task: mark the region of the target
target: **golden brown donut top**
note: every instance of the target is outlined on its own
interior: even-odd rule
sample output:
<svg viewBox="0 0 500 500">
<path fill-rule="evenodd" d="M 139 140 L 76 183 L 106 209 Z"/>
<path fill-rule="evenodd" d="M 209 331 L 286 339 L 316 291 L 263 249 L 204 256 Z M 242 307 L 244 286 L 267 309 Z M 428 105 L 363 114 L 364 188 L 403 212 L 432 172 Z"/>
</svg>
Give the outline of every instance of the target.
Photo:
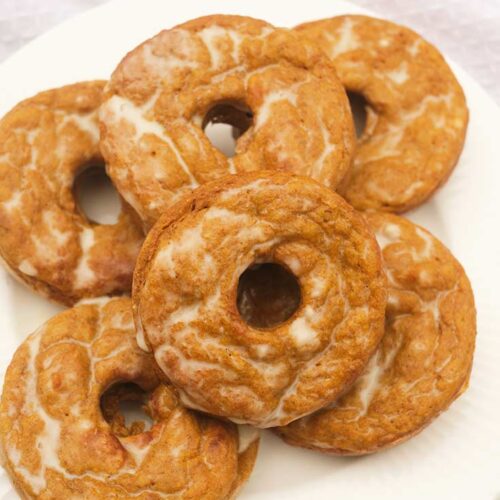
<svg viewBox="0 0 500 500">
<path fill-rule="evenodd" d="M 4 464 L 22 498 L 55 499 L 80 498 L 84 499 L 135 498 L 146 500 L 163 498 L 188 499 L 198 498 L 217 499 L 229 498 L 240 482 L 239 471 L 247 477 L 255 459 L 256 445 L 249 439 L 242 445 L 251 452 L 241 449 L 242 462 L 238 462 L 238 439 L 235 427 L 204 417 L 199 417 L 181 406 L 172 387 L 159 383 L 151 356 L 140 350 L 135 343 L 130 299 L 111 299 L 103 298 L 83 303 L 52 318 L 19 347 L 7 371 L 2 398 L 0 418 L 0 447 Z M 133 383 L 149 394 L 145 409 L 154 423 L 148 431 L 138 424 L 127 427 L 116 414 L 116 402 L 112 395 L 103 401 L 103 411 L 108 413 L 109 423 L 104 419 L 100 406 L 100 396 L 116 383 Z M 128 399 L 133 399 L 133 392 L 127 391 Z"/>
<path fill-rule="evenodd" d="M 346 15 L 304 24 L 295 29 L 317 42 L 331 58 L 340 79 L 348 91 L 361 94 L 367 101 L 367 120 L 365 129 L 358 141 L 353 168 L 339 189 L 349 202 L 358 209 L 374 209 L 399 212 L 422 203 L 447 179 L 456 163 L 462 149 L 468 120 L 468 112 L 463 92 L 452 71 L 437 49 L 410 29 L 384 20 L 358 15 Z"/>
<path fill-rule="evenodd" d="M 137 211 L 149 227 L 165 209 L 185 193 L 203 183 L 231 173 L 267 169 L 277 169 L 310 176 L 332 188 L 343 178 L 350 164 L 354 143 L 353 123 L 345 93 L 328 58 L 313 44 L 292 31 L 274 28 L 263 21 L 246 17 L 217 15 L 200 18 L 161 32 L 129 53 L 116 68 L 107 87 L 107 98 L 100 115 L 103 134 L 103 153 L 108 163 L 108 170 L 122 195 Z M 237 141 L 235 156 L 229 159 L 212 145 L 203 131 L 206 119 L 217 105 L 232 104 L 249 107 L 253 117 L 253 124 Z M 234 121 L 235 117 L 227 116 L 228 121 Z"/>
<path fill-rule="evenodd" d="M 290 422 L 329 403 L 350 385 L 366 364 L 382 336 L 386 293 L 379 252 L 375 239 L 363 218 L 340 197 L 311 179 L 281 173 L 266 172 L 229 177 L 202 186 L 166 212 L 151 230 L 140 254 L 134 276 L 133 293 L 135 321 L 139 328 L 138 344 L 153 349 L 158 365 L 178 389 L 185 404 L 236 421 L 266 427 Z M 248 267 L 263 262 L 276 262 L 295 275 L 301 287 L 301 304 L 287 321 L 273 327 L 255 328 L 248 325 L 239 314 L 236 303 L 239 278 Z"/>
<path fill-rule="evenodd" d="M 99 225 L 88 220 L 80 211 L 75 201 L 73 185 L 76 174 L 91 163 L 101 161 L 97 112 L 101 99 L 104 82 L 97 81 L 76 84 L 44 92 L 22 102 L 12 109 L 0 122 L 0 256 L 15 275 L 34 289 L 54 300 L 70 304 L 84 297 L 128 291 L 131 285 L 131 278 L 136 256 L 143 238 L 141 230 L 129 208 L 124 203 L 118 221 L 112 225 Z"/>
<path fill-rule="evenodd" d="M 371 214 L 366 216 L 375 233 L 383 252 L 384 267 L 388 279 L 389 291 L 386 319 L 386 331 L 381 344 L 364 373 L 349 392 L 329 408 L 279 429 L 279 433 L 290 443 L 340 454 L 360 454 L 373 452 L 405 440 L 420 431 L 465 390 L 471 368 L 476 332 L 474 299 L 469 282 L 461 266 L 445 246 L 424 229 L 400 217 L 388 214 Z"/>
</svg>

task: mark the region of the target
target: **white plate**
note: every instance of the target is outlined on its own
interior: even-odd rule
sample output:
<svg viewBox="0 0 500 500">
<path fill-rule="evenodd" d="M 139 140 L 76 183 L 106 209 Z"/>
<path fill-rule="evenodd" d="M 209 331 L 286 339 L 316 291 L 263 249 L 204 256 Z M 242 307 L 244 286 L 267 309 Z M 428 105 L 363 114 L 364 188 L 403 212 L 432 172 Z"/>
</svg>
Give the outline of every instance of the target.
<svg viewBox="0 0 500 500">
<path fill-rule="evenodd" d="M 255 471 L 240 497 L 247 499 L 329 499 L 333 497 L 355 499 L 378 498 L 389 499 L 500 499 L 500 308 L 496 294 L 500 281 L 500 194 L 500 138 L 498 134 L 500 109 L 462 69 L 454 68 L 466 92 L 471 114 L 466 146 L 458 166 L 446 186 L 426 205 L 411 213 L 409 217 L 427 227 L 448 246 L 465 266 L 474 287 L 478 313 L 478 336 L 476 353 L 470 388 L 450 409 L 421 434 L 407 443 L 385 452 L 358 459 L 332 457 L 287 446 L 269 432 L 264 432 L 260 454 Z M 194 17 L 214 13 L 234 13 L 263 18 L 277 25 L 291 26 L 307 20 L 347 13 L 367 12 L 351 4 L 321 0 L 282 3 L 265 0 L 231 0 L 209 1 L 183 0 L 174 3 L 163 0 L 115 0 L 68 21 L 28 45 L 0 66 L 0 116 L 20 100 L 44 89 L 76 81 L 107 77 L 126 51 L 160 30 Z M 35 328 L 59 309 L 25 289 L 0 270 L 0 330 L 2 338 L 0 357 L 0 373 L 4 372 L 16 346 Z M 4 473 L 0 478 L 0 500 L 17 498 Z"/>
</svg>

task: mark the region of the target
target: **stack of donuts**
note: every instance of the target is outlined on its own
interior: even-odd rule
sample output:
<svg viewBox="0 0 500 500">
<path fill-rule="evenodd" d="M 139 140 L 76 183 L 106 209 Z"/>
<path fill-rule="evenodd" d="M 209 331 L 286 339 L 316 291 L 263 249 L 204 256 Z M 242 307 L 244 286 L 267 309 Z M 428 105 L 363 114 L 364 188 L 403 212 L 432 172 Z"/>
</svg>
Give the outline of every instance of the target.
<svg viewBox="0 0 500 500">
<path fill-rule="evenodd" d="M 446 247 L 423 228 L 396 214 L 424 203 L 449 177 L 460 155 L 469 117 L 462 89 L 439 51 L 411 30 L 383 20 L 349 14 L 284 30 L 248 17 L 217 15 L 196 19 L 157 34 L 128 53 L 107 81 L 83 82 L 43 92 L 16 105 L 0 122 L 0 254 L 8 270 L 34 291 L 69 307 L 28 336 L 15 353 L 5 377 L 0 414 L 1 461 L 22 498 L 58 499 L 159 498 L 232 499 L 249 476 L 257 456 L 259 428 L 271 428 L 289 444 L 339 455 L 364 455 L 398 444 L 421 431 L 466 389 L 472 365 L 476 329 L 473 293 L 463 268 Z M 97 224 L 85 215 L 74 196 L 75 176 L 94 163 L 102 163 L 121 198 L 121 212 L 115 224 Z M 203 130 L 213 122 L 232 125 L 236 152 L 229 158 L 213 145 Z M 364 97 L 367 122 L 357 138 L 347 92 Z M 139 403 L 152 422 L 128 422 L 120 410 L 123 401 Z"/>
</svg>

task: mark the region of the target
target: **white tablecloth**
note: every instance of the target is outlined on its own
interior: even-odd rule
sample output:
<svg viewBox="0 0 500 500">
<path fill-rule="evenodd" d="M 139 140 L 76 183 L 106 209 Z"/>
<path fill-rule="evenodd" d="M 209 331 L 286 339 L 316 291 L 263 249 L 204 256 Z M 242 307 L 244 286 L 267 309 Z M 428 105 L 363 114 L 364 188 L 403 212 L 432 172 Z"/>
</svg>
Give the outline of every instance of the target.
<svg viewBox="0 0 500 500">
<path fill-rule="evenodd" d="M 436 45 L 445 53 L 465 68 L 487 91 L 500 105 L 500 0 L 369 0 L 353 0 L 358 4 L 371 9 L 384 17 L 389 18 L 413 28 Z M 106 0 L 0 0 L 0 61 L 6 58 L 19 47 L 63 20 L 84 10 L 104 2 Z"/>
</svg>

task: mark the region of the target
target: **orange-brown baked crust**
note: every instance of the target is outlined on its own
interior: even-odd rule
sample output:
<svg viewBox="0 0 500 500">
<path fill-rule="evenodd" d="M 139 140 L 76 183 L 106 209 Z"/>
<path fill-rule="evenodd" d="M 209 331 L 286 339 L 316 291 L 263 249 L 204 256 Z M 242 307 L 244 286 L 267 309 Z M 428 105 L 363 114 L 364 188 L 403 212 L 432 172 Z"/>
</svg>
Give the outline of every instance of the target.
<svg viewBox="0 0 500 500">
<path fill-rule="evenodd" d="M 377 244 L 364 219 L 337 194 L 308 178 L 273 172 L 262 172 L 224 178 L 200 187 L 162 215 L 147 237 L 138 259 L 133 286 L 134 317 L 139 331 L 139 344 L 153 350 L 160 368 L 178 389 L 184 404 L 237 421 L 267 427 L 290 421 L 320 408 L 335 398 L 350 385 L 363 369 L 383 334 L 386 291 Z M 239 278 L 246 269 L 259 262 L 275 262 L 290 270 L 300 283 L 302 300 L 298 310 L 285 322 L 273 327 L 259 329 L 249 326 L 238 313 L 236 298 Z"/>
<path fill-rule="evenodd" d="M 152 358 L 137 347 L 135 341 L 130 298 L 104 298 L 83 303 L 52 318 L 19 347 L 6 373 L 0 413 L 0 447 L 4 465 L 22 498 L 55 499 L 78 498 L 86 499 L 133 498 L 148 500 L 165 498 L 188 499 L 229 499 L 251 471 L 257 450 L 256 436 L 245 440 L 245 446 L 239 450 L 236 426 L 196 414 L 180 406 L 174 388 L 158 381 Z M 148 431 L 136 423 L 128 430 L 122 419 L 115 415 L 117 402 L 112 396 L 104 400 L 103 411 L 108 414 L 110 424 L 104 419 L 100 406 L 101 395 L 116 383 L 133 383 L 147 393 L 146 411 L 154 422 Z"/>
<path fill-rule="evenodd" d="M 288 443 L 337 454 L 362 454 L 374 452 L 402 442 L 419 432 L 452 403 L 466 389 L 472 364 L 476 330 L 476 315 L 472 291 L 465 272 L 446 247 L 424 229 L 400 217 L 388 214 L 374 213 L 367 216 L 383 251 L 384 266 L 388 281 L 389 291 L 386 321 L 386 332 L 379 348 L 363 374 L 348 393 L 327 409 L 276 430 Z"/>
<path fill-rule="evenodd" d="M 75 201 L 73 185 L 76 174 L 91 163 L 101 161 L 97 115 L 105 82 L 96 81 L 75 84 L 43 92 L 18 104 L 0 122 L 0 256 L 13 275 L 35 290 L 53 300 L 70 305 L 82 298 L 129 291 L 136 256 L 143 239 L 142 230 L 136 216 L 124 202 L 118 221 L 112 225 L 99 225 L 88 220 L 80 211 Z"/>
<path fill-rule="evenodd" d="M 316 45 L 289 30 L 278 29 L 262 21 L 246 17 L 216 15 L 196 19 L 158 34 L 129 53 L 116 68 L 107 87 L 107 99 L 100 114 L 103 137 L 103 152 L 108 164 L 108 170 L 122 195 L 139 213 L 147 226 L 151 226 L 163 211 L 185 193 L 201 184 L 231 173 L 268 169 L 283 170 L 312 177 L 333 189 L 340 182 L 350 165 L 354 146 L 354 129 L 346 95 L 329 60 Z M 228 158 L 213 146 L 203 131 L 206 118 L 215 105 L 227 103 L 248 107 L 253 115 L 253 124 L 237 141 L 235 157 Z"/>
<path fill-rule="evenodd" d="M 423 203 L 450 175 L 461 153 L 468 121 L 468 113 L 464 93 L 449 66 L 436 48 L 410 29 L 388 21 L 359 15 L 346 15 L 300 25 L 295 29 L 319 44 L 330 57 L 346 90 L 361 94 L 367 101 L 367 123 L 363 134 L 359 139 L 352 168 L 339 190 L 355 208 L 400 212 Z"/>
</svg>

